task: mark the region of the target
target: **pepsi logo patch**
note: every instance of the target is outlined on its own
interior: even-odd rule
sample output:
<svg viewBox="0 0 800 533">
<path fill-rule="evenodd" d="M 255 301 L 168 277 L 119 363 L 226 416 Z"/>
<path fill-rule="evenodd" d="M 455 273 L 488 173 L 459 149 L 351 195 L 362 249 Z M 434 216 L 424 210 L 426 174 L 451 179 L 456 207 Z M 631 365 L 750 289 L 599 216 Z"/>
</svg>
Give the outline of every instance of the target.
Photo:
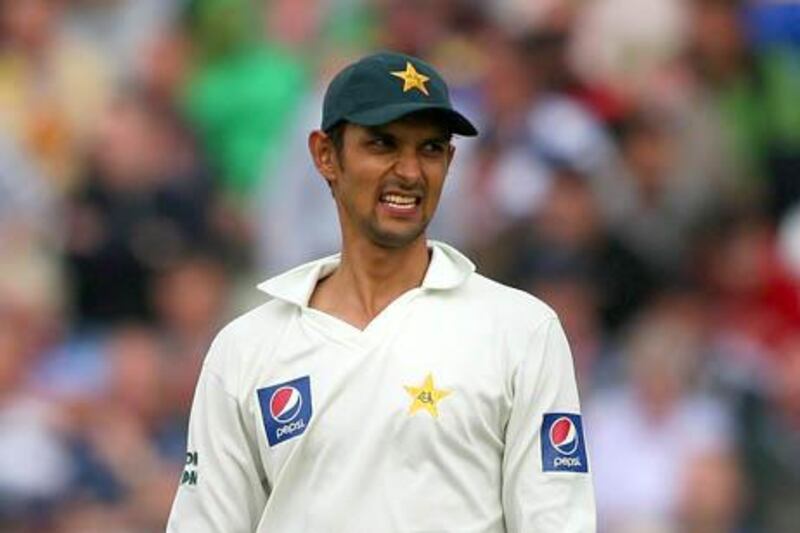
<svg viewBox="0 0 800 533">
<path fill-rule="evenodd" d="M 310 377 L 306 376 L 291 381 L 270 386 L 257 390 L 258 397 L 268 442 L 270 447 L 303 434 L 312 417 L 312 409 Z"/>
<path fill-rule="evenodd" d="M 580 414 L 558 413 L 546 413 L 541 426 L 542 467 L 544 471 L 588 472 L 588 465 L 581 418 Z"/>
<path fill-rule="evenodd" d="M 271 417 L 281 423 L 287 423 L 292 421 L 297 415 L 302 408 L 303 402 L 302 395 L 298 389 L 292 386 L 282 386 L 273 392 L 270 398 L 269 408 Z"/>
</svg>

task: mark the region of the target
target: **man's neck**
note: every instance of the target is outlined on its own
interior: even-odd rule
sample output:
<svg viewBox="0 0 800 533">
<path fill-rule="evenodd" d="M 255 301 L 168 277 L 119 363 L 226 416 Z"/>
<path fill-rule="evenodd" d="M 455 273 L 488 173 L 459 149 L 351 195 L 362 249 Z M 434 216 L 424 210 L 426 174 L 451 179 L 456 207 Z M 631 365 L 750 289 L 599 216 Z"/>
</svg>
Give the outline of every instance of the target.
<svg viewBox="0 0 800 533">
<path fill-rule="evenodd" d="M 362 329 L 395 299 L 409 290 L 421 285 L 429 264 L 429 255 L 425 237 L 420 237 L 417 241 L 406 247 L 395 249 L 382 248 L 370 243 L 345 243 L 342 250 L 340 266 L 331 275 L 318 283 L 309 303 L 310 306 L 335 316 Z"/>
</svg>

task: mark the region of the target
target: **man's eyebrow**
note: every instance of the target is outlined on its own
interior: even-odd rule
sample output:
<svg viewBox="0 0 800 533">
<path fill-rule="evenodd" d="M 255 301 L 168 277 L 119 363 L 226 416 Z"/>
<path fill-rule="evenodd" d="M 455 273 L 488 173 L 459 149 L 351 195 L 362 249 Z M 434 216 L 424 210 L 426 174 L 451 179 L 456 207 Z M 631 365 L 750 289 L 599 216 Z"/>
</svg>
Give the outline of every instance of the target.
<svg viewBox="0 0 800 533">
<path fill-rule="evenodd" d="M 384 137 L 394 138 L 394 136 L 390 133 L 380 126 L 365 126 L 365 128 L 369 134 L 373 136 Z"/>
<path fill-rule="evenodd" d="M 422 142 L 449 143 L 453 137 L 447 133 L 442 134 L 433 136 Z"/>
<path fill-rule="evenodd" d="M 397 137 L 390 132 L 382 125 L 378 125 L 376 126 L 364 126 L 364 127 L 369 135 L 375 137 L 379 137 L 387 139 L 394 139 Z M 421 143 L 422 144 L 433 142 L 434 143 L 450 143 L 453 135 L 448 132 L 436 133 L 430 137 L 424 139 Z"/>
</svg>

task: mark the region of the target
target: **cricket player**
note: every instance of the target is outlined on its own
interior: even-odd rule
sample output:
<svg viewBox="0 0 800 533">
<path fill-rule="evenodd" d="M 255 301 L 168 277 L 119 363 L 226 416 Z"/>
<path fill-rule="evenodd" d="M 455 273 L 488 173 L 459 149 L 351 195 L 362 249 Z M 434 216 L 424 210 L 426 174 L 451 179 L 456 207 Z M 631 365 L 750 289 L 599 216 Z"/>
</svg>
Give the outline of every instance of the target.
<svg viewBox="0 0 800 533">
<path fill-rule="evenodd" d="M 259 285 L 269 301 L 226 326 L 213 342 L 199 378 L 190 419 L 186 463 L 167 528 L 169 532 L 196 533 L 348 532 L 558 533 L 595 531 L 594 499 L 571 353 L 555 312 L 535 297 L 480 276 L 471 262 L 451 246 L 426 239 L 426 227 L 433 217 L 454 152 L 451 135 L 476 136 L 472 123 L 452 107 L 445 82 L 430 65 L 414 57 L 386 52 L 368 56 L 345 68 L 330 82 L 323 104 L 321 129 L 309 134 L 309 151 L 337 206 L 342 235 L 342 253 L 300 266 Z"/>
</svg>

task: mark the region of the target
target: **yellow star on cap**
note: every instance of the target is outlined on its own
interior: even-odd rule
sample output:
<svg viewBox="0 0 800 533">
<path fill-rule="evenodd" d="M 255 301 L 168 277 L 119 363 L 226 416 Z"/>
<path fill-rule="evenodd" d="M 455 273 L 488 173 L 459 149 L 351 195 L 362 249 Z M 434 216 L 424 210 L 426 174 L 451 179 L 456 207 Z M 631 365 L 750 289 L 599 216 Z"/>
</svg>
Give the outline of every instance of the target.
<svg viewBox="0 0 800 533">
<path fill-rule="evenodd" d="M 420 387 L 404 386 L 405 389 L 413 399 L 409 409 L 409 414 L 412 415 L 421 409 L 427 410 L 434 419 L 438 417 L 437 405 L 440 400 L 451 394 L 451 390 L 440 389 L 436 389 L 434 385 L 432 375 L 428 374 Z"/>
<path fill-rule="evenodd" d="M 426 95 L 430 95 L 429 94 L 425 84 L 430 78 L 420 73 L 416 70 L 411 62 L 407 61 L 405 71 L 397 71 L 391 72 L 392 75 L 401 79 L 404 81 L 403 92 L 406 92 L 412 89 L 416 88 Z"/>
</svg>

